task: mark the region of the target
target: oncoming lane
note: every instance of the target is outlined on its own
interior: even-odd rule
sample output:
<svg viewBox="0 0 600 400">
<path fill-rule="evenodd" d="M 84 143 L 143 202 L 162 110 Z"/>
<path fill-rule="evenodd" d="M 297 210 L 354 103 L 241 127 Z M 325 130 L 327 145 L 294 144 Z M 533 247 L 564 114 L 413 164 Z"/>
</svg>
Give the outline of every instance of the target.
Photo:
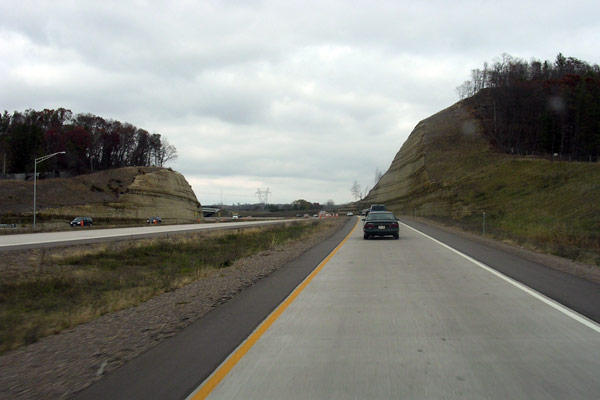
<svg viewBox="0 0 600 400">
<path fill-rule="evenodd" d="M 188 224 L 180 225 L 154 225 L 139 227 L 104 229 L 87 229 L 75 228 L 69 231 L 22 234 L 0 236 L 0 251 L 6 251 L 22 249 L 91 243 L 118 240 L 137 239 L 156 236 L 167 236 L 171 234 L 176 234 L 208 230 L 222 230 L 282 223 L 293 221 L 294 220 L 273 220 L 227 223 Z"/>
<path fill-rule="evenodd" d="M 564 398 L 595 399 L 600 397 L 600 336 L 597 324 L 585 325 L 453 251 L 405 226 L 400 229 L 400 240 L 386 239 L 364 241 L 359 228 L 228 373 L 210 394 L 209 398 L 277 399 L 338 398 L 454 398 L 531 399 Z"/>
</svg>

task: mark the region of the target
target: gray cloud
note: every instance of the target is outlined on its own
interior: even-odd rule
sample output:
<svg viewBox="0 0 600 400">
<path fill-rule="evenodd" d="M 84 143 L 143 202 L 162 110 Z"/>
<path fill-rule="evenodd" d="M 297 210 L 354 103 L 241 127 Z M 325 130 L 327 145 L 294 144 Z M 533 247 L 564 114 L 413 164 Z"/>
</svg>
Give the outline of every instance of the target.
<svg viewBox="0 0 600 400">
<path fill-rule="evenodd" d="M 129 1 L 65 2 L 26 2 L 11 0 L 0 3 L 0 110 L 16 110 L 65 107 L 127 122 L 165 136 L 179 150 L 179 159 L 171 165 L 190 180 L 201 203 L 219 202 L 221 190 L 234 202 L 255 201 L 256 186 L 270 187 L 275 199 L 286 202 L 302 197 L 314 201 L 351 201 L 349 188 L 355 179 L 364 187 L 373 185 L 375 167 L 384 171 L 417 122 L 457 101 L 454 88 L 469 77 L 470 70 L 505 53 L 524 58 L 554 59 L 558 52 L 594 63 L 599 63 L 596 41 L 600 30 L 596 21 L 599 6 L 586 1 L 574 1 L 567 7 L 560 1 L 515 2 L 443 1 L 259 1 L 164 2 Z"/>
</svg>

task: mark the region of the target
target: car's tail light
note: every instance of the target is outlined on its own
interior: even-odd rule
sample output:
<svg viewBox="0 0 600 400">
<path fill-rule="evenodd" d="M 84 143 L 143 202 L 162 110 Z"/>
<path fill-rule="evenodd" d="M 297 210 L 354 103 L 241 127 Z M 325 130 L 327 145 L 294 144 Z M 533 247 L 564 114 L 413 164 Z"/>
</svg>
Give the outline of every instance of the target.
<svg viewBox="0 0 600 400">
<path fill-rule="evenodd" d="M 364 228 L 369 229 L 373 229 L 375 227 L 374 224 L 370 223 L 367 223 L 364 227 Z"/>
<path fill-rule="evenodd" d="M 392 223 L 391 222 L 390 227 L 394 228 L 398 228 L 399 227 L 398 223 L 394 222 L 395 223 Z"/>
</svg>

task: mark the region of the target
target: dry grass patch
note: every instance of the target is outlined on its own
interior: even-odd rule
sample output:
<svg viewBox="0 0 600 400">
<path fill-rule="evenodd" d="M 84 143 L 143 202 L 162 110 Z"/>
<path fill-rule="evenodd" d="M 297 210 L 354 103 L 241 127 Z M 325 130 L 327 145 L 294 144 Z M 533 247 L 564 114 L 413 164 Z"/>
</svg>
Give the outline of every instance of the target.
<svg viewBox="0 0 600 400">
<path fill-rule="evenodd" d="M 230 266 L 237 260 L 286 243 L 305 239 L 315 233 L 331 228 L 337 222 L 325 220 L 295 222 L 275 226 L 208 233 L 184 234 L 167 238 L 112 243 L 92 246 L 74 247 L 64 251 L 33 251 L 29 266 L 11 268 L 9 273 L 0 275 L 0 353 L 35 342 L 41 338 L 92 320 L 104 314 L 137 305 L 155 296 L 181 287 L 214 273 L 218 269 Z"/>
</svg>

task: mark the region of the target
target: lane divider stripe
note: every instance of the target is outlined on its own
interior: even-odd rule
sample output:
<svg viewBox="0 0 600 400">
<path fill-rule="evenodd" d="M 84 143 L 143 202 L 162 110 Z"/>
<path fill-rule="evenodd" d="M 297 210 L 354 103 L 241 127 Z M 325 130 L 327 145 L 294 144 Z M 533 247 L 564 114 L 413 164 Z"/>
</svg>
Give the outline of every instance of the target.
<svg viewBox="0 0 600 400">
<path fill-rule="evenodd" d="M 191 394 L 185 400 L 198 400 L 205 399 L 216 387 L 251 348 L 297 297 L 330 260 L 345 243 L 357 228 L 360 219 L 356 217 L 356 223 L 350 232 L 338 245 L 305 279 L 258 327 L 203 383 Z"/>
<path fill-rule="evenodd" d="M 408 225 L 401 223 L 401 224 L 422 235 L 468 260 L 483 269 L 491 273 L 525 292 L 564 314 L 578 322 L 590 328 L 600 334 L 600 325 L 593 321 L 546 296 L 523 284 L 507 276 L 487 265 L 474 259 L 471 257 L 420 231 Z"/>
</svg>

